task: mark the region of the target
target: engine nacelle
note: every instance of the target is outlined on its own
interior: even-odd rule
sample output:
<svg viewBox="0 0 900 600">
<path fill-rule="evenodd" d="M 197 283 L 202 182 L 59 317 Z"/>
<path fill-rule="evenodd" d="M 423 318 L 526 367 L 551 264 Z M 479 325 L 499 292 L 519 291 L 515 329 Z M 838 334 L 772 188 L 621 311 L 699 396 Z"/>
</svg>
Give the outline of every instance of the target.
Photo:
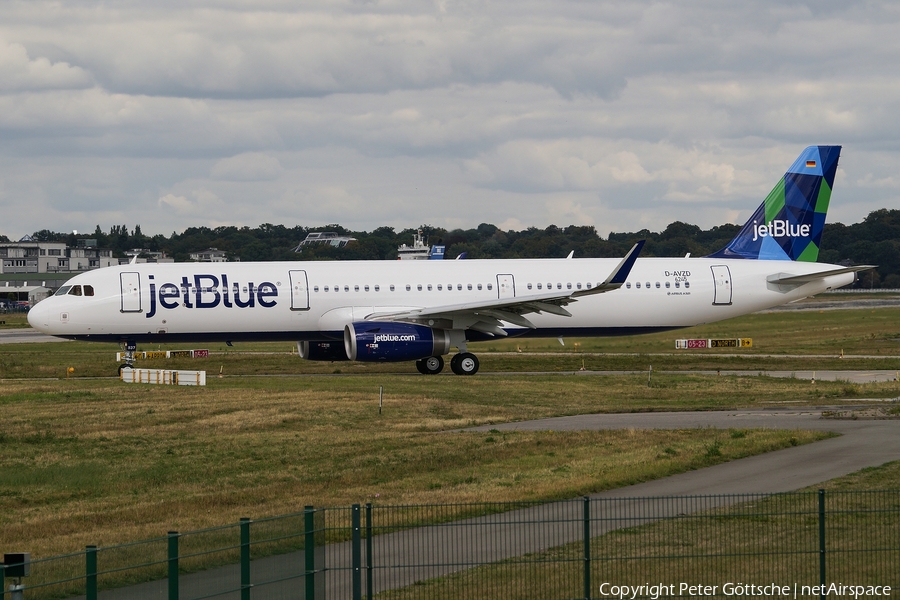
<svg viewBox="0 0 900 600">
<path fill-rule="evenodd" d="M 344 333 L 344 343 L 347 357 L 351 360 L 372 362 L 377 361 L 394 362 L 414 360 L 450 353 L 450 336 L 448 331 L 440 329 L 433 329 L 427 326 L 394 322 L 356 322 L 346 325 Z"/>
<path fill-rule="evenodd" d="M 347 361 L 348 359 L 343 342 L 335 341 L 302 341 L 297 343 L 299 355 L 303 359 L 315 361 Z"/>
</svg>

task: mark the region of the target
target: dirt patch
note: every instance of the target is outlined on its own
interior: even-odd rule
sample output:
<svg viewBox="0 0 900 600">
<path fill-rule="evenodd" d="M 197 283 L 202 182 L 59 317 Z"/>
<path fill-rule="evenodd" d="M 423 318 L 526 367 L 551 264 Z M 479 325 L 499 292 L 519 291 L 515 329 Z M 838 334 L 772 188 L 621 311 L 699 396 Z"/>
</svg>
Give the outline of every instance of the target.
<svg viewBox="0 0 900 600">
<path fill-rule="evenodd" d="M 895 401 L 888 406 L 868 407 L 855 408 L 844 410 L 828 410 L 822 412 L 822 418 L 831 419 L 850 419 L 855 420 L 859 419 L 872 420 L 881 420 L 900 419 L 900 408 Z"/>
</svg>

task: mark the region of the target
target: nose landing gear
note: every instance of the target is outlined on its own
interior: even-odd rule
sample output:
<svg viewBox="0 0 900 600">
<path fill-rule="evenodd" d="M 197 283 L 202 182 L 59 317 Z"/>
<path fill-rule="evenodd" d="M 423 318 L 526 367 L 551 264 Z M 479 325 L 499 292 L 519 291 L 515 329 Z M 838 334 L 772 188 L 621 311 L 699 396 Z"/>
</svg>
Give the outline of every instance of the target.
<svg viewBox="0 0 900 600">
<path fill-rule="evenodd" d="M 127 339 L 122 345 L 124 350 L 124 362 L 118 366 L 118 374 L 121 376 L 122 371 L 127 368 L 132 370 L 134 367 L 134 359 L 136 351 L 136 342 Z"/>
</svg>

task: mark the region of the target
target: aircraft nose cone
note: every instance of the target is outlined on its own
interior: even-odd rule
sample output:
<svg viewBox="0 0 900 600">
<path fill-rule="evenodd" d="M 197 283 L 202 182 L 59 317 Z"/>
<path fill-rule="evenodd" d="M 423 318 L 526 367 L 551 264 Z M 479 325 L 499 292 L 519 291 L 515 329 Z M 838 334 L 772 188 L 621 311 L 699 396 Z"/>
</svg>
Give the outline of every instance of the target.
<svg viewBox="0 0 900 600">
<path fill-rule="evenodd" d="M 46 333 L 49 326 L 48 318 L 49 312 L 45 302 L 39 302 L 28 311 L 27 316 L 27 320 L 30 326 L 33 328 Z"/>
</svg>

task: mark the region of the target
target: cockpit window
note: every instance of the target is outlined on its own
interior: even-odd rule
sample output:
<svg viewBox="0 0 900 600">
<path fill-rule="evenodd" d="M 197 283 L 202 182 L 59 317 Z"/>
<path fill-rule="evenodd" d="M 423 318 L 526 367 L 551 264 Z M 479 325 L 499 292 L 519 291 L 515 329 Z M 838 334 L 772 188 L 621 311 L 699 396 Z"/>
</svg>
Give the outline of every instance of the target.
<svg viewBox="0 0 900 600">
<path fill-rule="evenodd" d="M 69 295 L 77 296 L 81 296 L 82 294 L 82 287 L 79 285 L 74 285 L 71 289 L 70 288 Z"/>
<path fill-rule="evenodd" d="M 61 286 L 57 291 L 55 295 L 63 295 L 67 294 L 71 287 L 72 286 Z"/>
<path fill-rule="evenodd" d="M 94 291 L 93 287 L 89 285 L 85 285 L 84 287 L 83 285 L 84 296 L 92 296 L 94 295 Z"/>
</svg>

